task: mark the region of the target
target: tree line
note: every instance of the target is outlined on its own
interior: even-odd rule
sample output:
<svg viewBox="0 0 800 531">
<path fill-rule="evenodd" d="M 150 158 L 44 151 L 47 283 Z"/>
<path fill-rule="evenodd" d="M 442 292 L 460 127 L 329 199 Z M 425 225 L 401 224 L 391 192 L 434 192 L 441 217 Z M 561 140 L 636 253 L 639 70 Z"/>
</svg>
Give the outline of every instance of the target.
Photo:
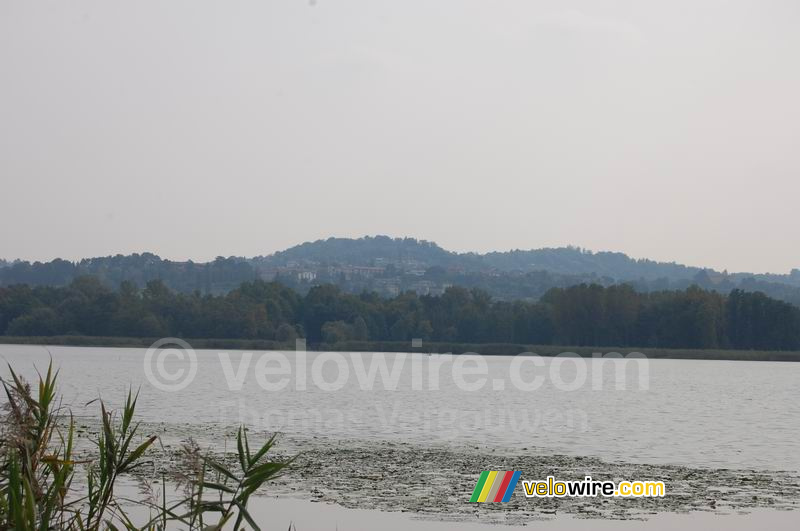
<svg viewBox="0 0 800 531">
<path fill-rule="evenodd" d="M 303 295 L 280 283 L 257 280 L 243 283 L 226 294 L 181 293 L 170 289 L 160 280 L 150 281 L 141 289 L 126 280 L 115 291 L 94 277 L 81 277 L 62 287 L 15 285 L 0 288 L 0 333 L 9 336 L 85 335 L 90 336 L 212 338 L 225 339 L 259 339 L 289 342 L 302 336 L 312 343 L 334 343 L 346 341 L 409 341 L 415 337 L 428 341 L 471 343 L 512 343 L 538 345 L 784 350 L 800 350 L 800 308 L 759 293 L 734 290 L 726 295 L 692 286 L 686 289 L 640 293 L 628 285 L 583 284 L 549 290 L 538 302 L 493 300 L 484 290 L 450 286 L 441 296 L 420 296 L 410 291 L 388 299 L 369 292 L 352 295 L 333 285 L 314 286 Z"/>
<path fill-rule="evenodd" d="M 477 255 L 450 253 L 430 242 L 404 238 L 375 237 L 358 239 L 335 238 L 300 245 L 268 257 L 220 257 L 208 262 L 174 262 L 149 253 L 90 258 L 74 262 L 58 259 L 47 262 L 0 261 L 0 286 L 23 284 L 34 286 L 67 286 L 79 276 L 94 276 L 117 290 L 126 280 L 143 289 L 149 281 L 160 280 L 171 289 L 190 294 L 196 291 L 218 295 L 234 290 L 242 283 L 256 279 L 276 279 L 302 293 L 317 285 L 330 283 L 356 295 L 364 291 L 394 293 L 396 289 L 414 289 L 419 281 L 431 282 L 437 289 L 448 284 L 480 289 L 489 293 L 496 299 L 511 301 L 521 299 L 538 300 L 550 289 L 583 283 L 604 285 L 627 284 L 642 292 L 686 289 L 694 284 L 704 289 L 727 293 L 734 289 L 763 292 L 770 297 L 800 306 L 800 270 L 795 269 L 788 275 L 753 275 L 741 273 L 729 274 L 674 264 L 632 259 L 620 253 L 592 253 L 576 248 L 546 249 Z M 382 266 L 384 273 L 366 276 L 347 276 L 335 271 L 339 268 L 357 265 Z M 309 280 L 297 276 L 298 270 L 313 272 L 316 278 Z M 276 274 L 278 268 L 290 264 L 297 270 Z M 387 281 L 394 287 L 386 290 Z"/>
</svg>

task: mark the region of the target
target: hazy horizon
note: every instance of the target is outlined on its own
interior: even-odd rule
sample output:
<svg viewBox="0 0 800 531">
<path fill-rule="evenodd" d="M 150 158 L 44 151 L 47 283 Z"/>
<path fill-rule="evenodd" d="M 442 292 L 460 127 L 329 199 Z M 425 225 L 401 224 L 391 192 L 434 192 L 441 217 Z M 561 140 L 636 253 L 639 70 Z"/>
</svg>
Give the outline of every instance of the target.
<svg viewBox="0 0 800 531">
<path fill-rule="evenodd" d="M 800 192 L 800 67 L 800 4 L 789 1 L 731 1 L 648 3 L 629 1 L 476 1 L 405 2 L 325 1 L 114 3 L 91 1 L 37 3 L 11 0 L 0 4 L 0 257 L 31 260 L 70 259 L 148 251 L 173 260 L 263 255 L 328 236 L 408 235 L 434 241 L 447 250 L 480 252 L 567 246 L 622 252 L 634 257 L 733 271 L 786 273 L 800 266 L 795 208 Z"/>
</svg>

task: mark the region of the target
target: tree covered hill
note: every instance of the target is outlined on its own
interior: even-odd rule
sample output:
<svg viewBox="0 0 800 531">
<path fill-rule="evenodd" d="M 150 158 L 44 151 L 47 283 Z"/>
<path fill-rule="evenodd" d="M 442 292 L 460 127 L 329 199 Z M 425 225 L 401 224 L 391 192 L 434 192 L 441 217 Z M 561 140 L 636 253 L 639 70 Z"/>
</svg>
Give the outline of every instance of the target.
<svg viewBox="0 0 800 531">
<path fill-rule="evenodd" d="M 252 262 L 272 266 L 284 266 L 299 262 L 312 262 L 329 265 L 336 264 L 346 264 L 360 266 L 372 266 L 384 264 L 417 264 L 425 266 L 461 267 L 470 262 L 469 255 L 461 255 L 446 250 L 432 242 L 410 238 L 391 238 L 387 236 L 368 237 L 360 238 L 331 238 L 304 243 L 273 254 L 254 258 Z"/>
<path fill-rule="evenodd" d="M 304 243 L 271 255 L 253 258 L 254 263 L 276 266 L 298 263 L 350 264 L 364 266 L 372 266 L 390 263 L 416 265 L 427 267 L 437 266 L 472 272 L 495 272 L 522 273 L 540 271 L 568 275 L 592 275 L 598 277 L 607 277 L 617 281 L 666 279 L 672 281 L 692 279 L 706 271 L 711 277 L 722 274 L 708 268 L 684 265 L 673 262 L 659 262 L 647 259 L 634 259 L 621 252 L 594 252 L 574 246 L 525 250 L 494 251 L 485 254 L 473 253 L 459 253 L 448 251 L 432 242 L 410 238 L 393 238 L 386 236 L 367 237 L 360 238 L 331 238 Z M 800 270 L 795 269 L 789 274 L 770 274 L 734 273 L 727 276 L 737 281 L 746 278 L 800 287 Z"/>
<path fill-rule="evenodd" d="M 496 251 L 484 254 L 472 253 L 455 253 L 444 249 L 432 242 L 410 238 L 391 238 L 387 236 L 356 238 L 331 238 L 305 243 L 271 255 L 253 258 L 254 263 L 282 266 L 295 263 L 348 264 L 363 266 L 378 266 L 388 264 L 427 267 L 435 266 L 472 272 L 489 271 L 516 273 L 543 271 L 559 274 L 604 276 L 617 280 L 650 279 L 665 278 L 672 280 L 691 278 L 704 269 L 676 264 L 633 259 L 622 253 L 612 252 L 593 252 L 574 247 L 548 248 L 524 250 Z"/>
<path fill-rule="evenodd" d="M 332 238 L 305 243 L 267 256 L 218 258 L 210 262 L 170 261 L 151 253 L 89 258 L 74 262 L 58 259 L 48 262 L 0 261 L 0 285 L 65 286 L 80 276 L 94 276 L 110 288 L 117 288 L 126 280 L 141 288 L 149 281 L 160 280 L 171 289 L 184 293 L 225 294 L 245 282 L 257 279 L 279 281 L 304 294 L 314 285 L 334 284 L 349 292 L 373 291 L 390 297 L 405 291 L 437 295 L 452 285 L 481 289 L 500 300 L 536 300 L 551 288 L 590 283 L 608 286 L 627 282 L 642 292 L 670 289 L 685 289 L 692 285 L 725 293 L 735 289 L 763 292 L 772 297 L 800 305 L 800 271 L 796 269 L 789 274 L 754 275 L 747 273 L 729 273 L 678 264 L 633 259 L 622 253 L 589 251 L 574 247 L 489 252 L 485 254 L 452 252 L 426 240 L 375 236 L 356 239 Z"/>
</svg>

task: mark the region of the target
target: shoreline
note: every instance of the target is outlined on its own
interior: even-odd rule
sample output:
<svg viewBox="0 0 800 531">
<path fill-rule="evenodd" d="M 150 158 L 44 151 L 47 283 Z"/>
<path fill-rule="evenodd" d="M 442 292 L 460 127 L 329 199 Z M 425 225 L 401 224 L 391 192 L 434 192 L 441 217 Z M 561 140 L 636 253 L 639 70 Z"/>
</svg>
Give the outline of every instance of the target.
<svg viewBox="0 0 800 531">
<path fill-rule="evenodd" d="M 591 357 L 596 354 L 619 353 L 623 354 L 640 353 L 651 359 L 747 361 L 800 362 L 800 351 L 770 351 L 715 349 L 675 349 L 657 348 L 532 345 L 500 343 L 471 344 L 435 342 L 423 342 L 421 347 L 412 347 L 411 342 L 363 342 L 350 341 L 334 344 L 307 344 L 308 351 L 371 352 L 403 352 L 463 354 L 468 353 L 489 356 L 511 356 L 523 353 L 533 353 L 546 357 L 553 357 L 563 353 L 571 353 L 583 357 Z M 147 348 L 160 338 L 83 336 L 0 336 L 0 344 L 5 345 L 61 346 L 93 348 Z M 194 338 L 183 338 L 195 349 L 207 350 L 220 349 L 230 350 L 295 351 L 295 345 L 266 340 Z"/>
</svg>

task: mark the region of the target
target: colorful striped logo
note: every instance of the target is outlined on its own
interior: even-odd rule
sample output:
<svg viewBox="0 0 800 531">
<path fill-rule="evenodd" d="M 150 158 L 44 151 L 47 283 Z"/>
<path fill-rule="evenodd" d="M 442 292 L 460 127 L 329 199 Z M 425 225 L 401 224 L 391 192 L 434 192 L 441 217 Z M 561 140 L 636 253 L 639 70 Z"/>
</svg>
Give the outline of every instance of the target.
<svg viewBox="0 0 800 531">
<path fill-rule="evenodd" d="M 483 471 L 479 479 L 471 497 L 470 502 L 509 502 L 521 475 L 521 471 Z"/>
</svg>

